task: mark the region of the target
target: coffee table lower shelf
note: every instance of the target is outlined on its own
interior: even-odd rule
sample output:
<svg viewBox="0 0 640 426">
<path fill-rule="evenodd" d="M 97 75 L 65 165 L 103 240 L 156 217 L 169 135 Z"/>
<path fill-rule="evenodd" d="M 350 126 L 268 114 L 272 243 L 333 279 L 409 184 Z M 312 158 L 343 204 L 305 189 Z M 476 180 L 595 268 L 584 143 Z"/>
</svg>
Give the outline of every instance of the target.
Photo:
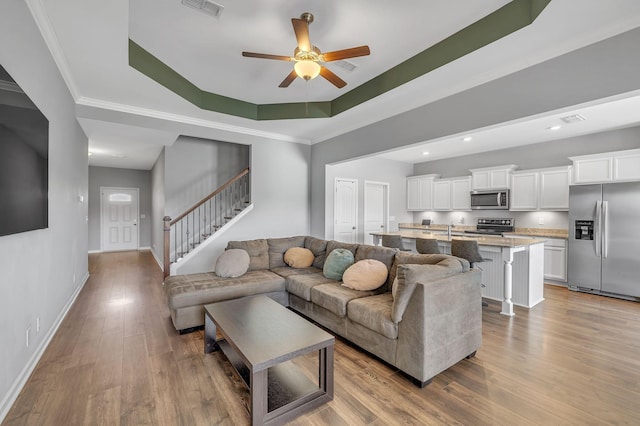
<svg viewBox="0 0 640 426">
<path fill-rule="evenodd" d="M 304 405 L 309 410 L 308 402 L 318 399 L 318 406 L 332 399 L 327 394 L 319 388 L 319 384 L 315 383 L 307 377 L 303 371 L 291 361 L 287 361 L 268 368 L 267 400 L 269 417 L 278 417 L 277 409 L 283 408 L 282 413 L 287 412 L 299 405 Z M 245 384 L 251 390 L 250 375 L 249 369 L 226 340 L 220 340 L 216 342 Z M 326 399 L 321 398 L 326 395 Z"/>
</svg>

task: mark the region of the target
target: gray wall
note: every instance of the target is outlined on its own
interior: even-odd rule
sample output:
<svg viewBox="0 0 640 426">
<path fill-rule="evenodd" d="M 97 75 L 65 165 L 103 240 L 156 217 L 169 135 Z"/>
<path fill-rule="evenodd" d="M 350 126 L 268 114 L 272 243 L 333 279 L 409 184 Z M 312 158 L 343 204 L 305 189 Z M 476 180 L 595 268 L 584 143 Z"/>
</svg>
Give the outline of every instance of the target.
<svg viewBox="0 0 640 426">
<path fill-rule="evenodd" d="M 147 170 L 138 170 L 90 166 L 88 178 L 89 197 L 88 201 L 89 229 L 89 236 L 88 243 L 89 251 L 101 251 L 101 245 L 101 214 L 100 210 L 101 202 L 100 187 L 133 188 L 139 188 L 139 211 L 140 217 L 138 221 L 139 237 L 139 248 L 149 248 L 151 244 L 151 172 Z"/>
<path fill-rule="evenodd" d="M 520 170 L 568 165 L 572 165 L 569 156 L 573 156 L 637 148 L 640 147 L 640 127 L 631 127 L 623 129 L 570 138 L 548 142 L 452 158 L 415 164 L 413 174 L 418 175 L 435 173 L 445 177 L 465 176 L 470 175 L 469 169 L 486 167 L 507 164 L 516 164 Z"/>
<path fill-rule="evenodd" d="M 165 151 L 164 148 L 155 163 L 151 171 L 151 179 L 152 205 L 150 221 L 151 223 L 151 250 L 161 268 L 163 268 L 164 259 L 163 246 L 164 237 L 162 220 L 165 215 L 165 195 L 164 190 L 165 176 Z"/>
<path fill-rule="evenodd" d="M 88 275 L 87 256 L 87 203 L 79 201 L 79 195 L 87 200 L 87 153 L 88 147 L 87 140 L 75 117 L 75 104 L 56 66 L 24 1 L 12 0 L 0 2 L 0 62 L 49 120 L 49 225 L 47 229 L 0 237 L 0 353 L 0 420 L 4 417 Z M 26 347 L 26 331 L 30 328 L 30 346 Z M 36 331 L 36 318 L 40 318 L 41 331 Z"/>
<path fill-rule="evenodd" d="M 364 181 L 372 181 L 389 183 L 389 216 L 394 216 L 396 221 L 390 221 L 390 230 L 397 230 L 397 223 L 413 222 L 413 215 L 406 210 L 406 176 L 412 175 L 413 165 L 407 163 L 376 158 L 369 158 L 342 163 L 337 165 L 327 166 L 326 173 L 326 184 L 325 188 L 326 198 L 325 202 L 326 208 L 326 222 L 325 226 L 326 232 L 323 238 L 333 239 L 334 225 L 334 185 L 336 177 L 352 179 L 358 179 L 358 231 L 357 242 L 364 242 Z"/>
<path fill-rule="evenodd" d="M 307 235 L 309 231 L 309 175 L 310 149 L 308 145 L 266 140 L 262 143 L 256 143 L 251 146 L 251 185 L 253 209 L 234 226 L 227 231 L 213 238 L 206 246 L 202 245 L 200 254 L 192 260 L 184 260 L 179 263 L 178 274 L 183 274 L 213 270 L 217 257 L 223 252 L 229 240 L 242 240 L 299 235 Z"/>
<path fill-rule="evenodd" d="M 165 148 L 165 213 L 173 218 L 180 214 L 211 193 L 227 181 L 249 166 L 249 146 L 185 136 L 180 136 L 173 145 Z"/>
<path fill-rule="evenodd" d="M 640 89 L 640 81 L 637 71 L 640 67 L 640 55 L 631 55 L 640 41 L 640 28 L 561 56 L 476 87 L 314 145 L 312 149 L 311 186 L 311 234 L 321 236 L 325 234 L 325 165 L 360 158 L 386 150 L 457 134 L 488 126 L 552 111 Z"/>
</svg>

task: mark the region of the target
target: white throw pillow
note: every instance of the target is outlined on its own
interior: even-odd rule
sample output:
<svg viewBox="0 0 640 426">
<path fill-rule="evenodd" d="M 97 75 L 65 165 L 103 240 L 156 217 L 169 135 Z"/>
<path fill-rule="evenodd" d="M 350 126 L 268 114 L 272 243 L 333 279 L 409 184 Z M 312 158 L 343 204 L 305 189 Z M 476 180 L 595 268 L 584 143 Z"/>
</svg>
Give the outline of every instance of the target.
<svg viewBox="0 0 640 426">
<path fill-rule="evenodd" d="M 217 259 L 215 267 L 215 274 L 220 277 L 226 278 L 243 276 L 246 273 L 249 267 L 250 259 L 249 255 L 246 250 L 240 249 L 228 249 Z"/>
</svg>

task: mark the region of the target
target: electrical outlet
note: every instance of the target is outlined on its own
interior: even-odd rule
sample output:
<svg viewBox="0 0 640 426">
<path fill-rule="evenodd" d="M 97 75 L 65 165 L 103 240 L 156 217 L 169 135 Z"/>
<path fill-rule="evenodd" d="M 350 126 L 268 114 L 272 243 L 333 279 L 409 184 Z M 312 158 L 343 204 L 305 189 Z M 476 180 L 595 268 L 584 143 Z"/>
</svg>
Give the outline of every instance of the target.
<svg viewBox="0 0 640 426">
<path fill-rule="evenodd" d="M 464 216 L 459 216 L 458 222 L 460 223 L 458 224 L 464 224 Z"/>
<path fill-rule="evenodd" d="M 28 349 L 29 345 L 29 340 L 30 336 L 31 326 L 29 326 L 26 330 L 26 346 Z"/>
<path fill-rule="evenodd" d="M 36 333 L 37 335 L 40 331 L 40 320 L 39 316 L 37 317 L 36 318 Z"/>
<path fill-rule="evenodd" d="M 538 220 L 538 224 L 540 225 L 544 225 L 544 219 L 543 217 L 539 217 Z"/>
</svg>

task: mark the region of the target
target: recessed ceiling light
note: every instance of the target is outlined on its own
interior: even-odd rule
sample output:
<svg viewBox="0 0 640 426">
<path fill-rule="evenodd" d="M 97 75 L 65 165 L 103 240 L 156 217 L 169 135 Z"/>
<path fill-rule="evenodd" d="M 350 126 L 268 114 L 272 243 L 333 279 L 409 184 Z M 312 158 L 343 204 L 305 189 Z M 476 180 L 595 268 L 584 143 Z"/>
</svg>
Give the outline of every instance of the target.
<svg viewBox="0 0 640 426">
<path fill-rule="evenodd" d="M 555 125 L 550 127 L 549 126 L 548 130 L 555 131 L 561 129 L 562 126 L 560 125 Z"/>
<path fill-rule="evenodd" d="M 421 154 L 425 156 L 429 155 L 429 152 L 428 151 L 425 151 Z"/>
<path fill-rule="evenodd" d="M 468 142 L 472 140 L 472 137 L 470 136 L 466 136 L 468 137 L 464 137 L 462 140 L 465 142 Z"/>
</svg>

